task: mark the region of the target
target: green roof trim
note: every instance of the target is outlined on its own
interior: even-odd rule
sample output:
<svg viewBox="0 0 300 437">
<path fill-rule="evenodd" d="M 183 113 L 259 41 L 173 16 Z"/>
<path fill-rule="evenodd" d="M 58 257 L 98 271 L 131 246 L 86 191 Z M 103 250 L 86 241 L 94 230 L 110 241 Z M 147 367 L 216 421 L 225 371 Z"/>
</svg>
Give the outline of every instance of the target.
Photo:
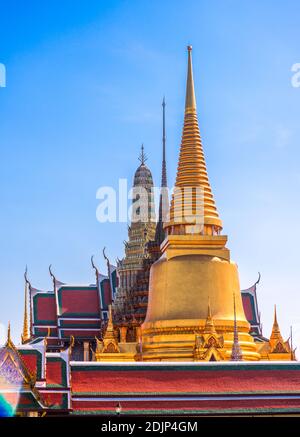
<svg viewBox="0 0 300 437">
<path fill-rule="evenodd" d="M 184 371 L 193 371 L 197 372 L 206 371 L 214 372 L 223 371 L 236 371 L 238 370 L 245 371 L 286 370 L 300 371 L 300 363 L 290 362 L 286 364 L 277 364 L 271 361 L 270 362 L 261 364 L 248 364 L 244 363 L 234 364 L 227 364 L 225 365 L 221 363 L 217 365 L 206 364 L 202 364 L 198 366 L 174 365 L 167 366 L 151 364 L 146 366 L 132 365 L 126 365 L 124 366 L 111 364 L 103 365 L 102 364 L 98 366 L 85 364 L 81 365 L 71 365 L 72 369 L 72 372 L 81 371 L 114 371 L 118 372 L 123 371 L 167 371 L 171 372 Z"/>
<path fill-rule="evenodd" d="M 55 299 L 55 298 L 54 294 L 44 293 L 39 293 L 33 296 L 33 325 L 46 325 L 46 326 L 50 325 L 54 327 L 56 327 L 56 320 L 52 320 L 38 319 L 38 299 L 48 298 L 52 297 L 51 298 Z"/>
<path fill-rule="evenodd" d="M 61 363 L 61 376 L 62 384 L 47 384 L 47 387 L 56 387 L 54 388 L 63 387 L 68 387 L 67 374 L 67 365 L 66 361 L 61 358 L 57 357 L 47 357 L 47 364 L 51 362 Z"/>
<path fill-rule="evenodd" d="M 39 350 L 35 349 L 22 349 L 22 347 L 21 347 L 18 349 L 21 355 L 21 356 L 28 355 L 35 355 L 37 359 L 37 371 L 36 376 L 35 374 L 37 380 L 42 379 L 42 354 Z"/>
<path fill-rule="evenodd" d="M 185 396 L 222 396 L 226 395 L 233 396 L 238 395 L 238 396 L 261 395 L 272 395 L 276 394 L 289 395 L 294 395 L 298 393 L 294 391 L 277 391 L 269 391 L 265 390 L 259 391 L 250 391 L 245 392 L 245 391 L 224 392 L 191 392 L 193 391 L 185 392 L 159 392 L 155 391 L 147 392 L 87 392 L 71 392 L 74 397 L 104 397 L 126 396 L 131 397 L 137 397 L 164 396 L 174 396 L 178 397 Z M 300 396 L 300 390 L 299 393 Z"/>
<path fill-rule="evenodd" d="M 219 415 L 246 414 L 283 414 L 300 413 L 300 408 L 257 408 L 233 409 L 219 409 L 203 410 L 191 409 L 187 410 L 183 409 L 171 410 L 173 409 L 163 410 L 159 409 L 139 410 L 123 410 L 120 416 L 129 415 L 155 415 L 155 416 L 168 414 L 173 415 L 189 415 L 193 414 L 200 415 Z M 109 409 L 100 411 L 99 410 L 81 411 L 76 410 L 69 413 L 72 415 L 116 415 L 115 409 Z"/>
<path fill-rule="evenodd" d="M 95 286 L 72 286 L 65 287 L 67 286 L 61 286 L 57 292 L 59 309 L 59 313 L 58 317 L 62 317 L 66 318 L 70 317 L 87 318 L 91 317 L 92 318 L 99 318 L 100 316 L 98 312 L 90 313 L 83 312 L 79 312 L 75 313 L 67 312 L 67 314 L 62 313 L 62 292 L 65 291 L 86 291 L 84 290 L 94 291 L 98 293 L 98 288 Z"/>
</svg>

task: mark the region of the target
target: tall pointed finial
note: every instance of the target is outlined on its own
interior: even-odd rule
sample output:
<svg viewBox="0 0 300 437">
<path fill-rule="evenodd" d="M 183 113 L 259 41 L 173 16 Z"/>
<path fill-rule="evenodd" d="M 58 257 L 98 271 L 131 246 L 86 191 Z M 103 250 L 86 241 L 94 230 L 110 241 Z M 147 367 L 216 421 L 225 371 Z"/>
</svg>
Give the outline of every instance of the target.
<svg viewBox="0 0 300 437">
<path fill-rule="evenodd" d="M 188 55 L 188 70 L 187 77 L 186 94 L 185 109 L 188 110 L 196 110 L 196 102 L 194 86 L 193 74 L 192 61 L 192 47 L 190 44 L 188 47 L 187 45 Z"/>
<path fill-rule="evenodd" d="M 271 348 L 271 352 L 275 352 L 279 349 L 287 353 L 288 351 L 289 350 L 284 341 L 281 333 L 277 318 L 277 309 L 275 304 L 274 307 L 274 318 L 271 335 L 269 341 L 270 346 Z"/>
<path fill-rule="evenodd" d="M 141 148 L 141 152 L 139 156 L 139 159 L 141 163 L 141 165 L 144 165 L 148 158 L 147 157 L 145 153 L 144 152 L 144 145 L 142 144 Z"/>
<path fill-rule="evenodd" d="M 165 98 L 164 96 L 162 104 L 163 112 L 163 136 L 162 140 L 163 148 L 162 167 L 162 174 L 161 187 L 167 187 L 167 179 L 166 160 L 166 134 L 165 115 L 165 109 L 166 105 Z"/>
<path fill-rule="evenodd" d="M 204 331 L 205 334 L 216 334 L 216 332 L 214 324 L 212 317 L 211 307 L 210 302 L 210 297 L 208 297 L 208 306 L 206 322 L 205 324 Z"/>
<path fill-rule="evenodd" d="M 25 285 L 24 305 L 24 311 L 23 326 L 23 330 L 21 338 L 23 343 L 27 342 L 30 338 L 28 326 L 28 311 L 27 313 L 28 299 L 27 297 L 28 293 L 28 288 L 27 269 L 27 265 L 24 273 Z"/>
<path fill-rule="evenodd" d="M 294 356 L 293 343 L 293 330 L 291 325 L 290 328 L 290 341 L 291 357 L 292 362 L 295 358 Z"/>
<path fill-rule="evenodd" d="M 242 353 L 240 348 L 238 336 L 238 332 L 236 316 L 236 305 L 235 294 L 233 294 L 234 312 L 234 335 L 232 349 L 231 357 L 231 361 L 241 361 L 242 359 Z"/>
<path fill-rule="evenodd" d="M 275 304 L 274 307 L 274 318 L 271 335 L 270 338 L 270 343 L 272 346 L 272 348 L 277 341 L 283 342 L 283 339 L 280 330 L 277 318 L 277 309 Z"/>
<path fill-rule="evenodd" d="M 108 306 L 108 321 L 106 331 L 104 337 L 104 339 L 113 339 L 115 338 L 114 334 L 113 317 L 112 306 L 110 303 Z"/>
<path fill-rule="evenodd" d="M 274 306 L 274 319 L 273 326 L 277 328 L 278 329 L 279 327 L 277 319 L 277 314 L 276 303 Z"/>
<path fill-rule="evenodd" d="M 7 338 L 6 345 L 10 345 L 12 343 L 11 338 L 11 325 L 9 320 L 8 325 L 7 334 Z"/>
<path fill-rule="evenodd" d="M 210 301 L 210 297 L 208 297 L 208 311 L 207 318 L 211 318 L 210 319 L 212 318 L 211 309 Z"/>
<path fill-rule="evenodd" d="M 197 113 L 192 64 L 192 48 L 188 45 L 188 60 L 185 109 L 184 122 L 177 173 L 174 192 L 171 203 L 170 213 L 170 217 L 164 227 L 168 229 L 168 234 L 186 234 L 197 233 L 201 235 L 217 235 L 221 232 L 222 226 L 215 203 L 207 173 L 204 153 L 199 129 Z"/>
</svg>

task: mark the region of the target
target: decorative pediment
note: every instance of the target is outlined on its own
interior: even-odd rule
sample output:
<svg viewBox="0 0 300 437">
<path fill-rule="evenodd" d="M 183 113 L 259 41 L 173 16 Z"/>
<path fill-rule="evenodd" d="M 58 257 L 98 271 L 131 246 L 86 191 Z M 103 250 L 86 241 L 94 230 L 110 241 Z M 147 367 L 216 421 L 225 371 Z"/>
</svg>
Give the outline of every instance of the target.
<svg viewBox="0 0 300 437">
<path fill-rule="evenodd" d="M 223 336 L 219 336 L 214 334 L 204 334 L 202 335 L 196 335 L 194 349 L 194 360 L 197 361 L 203 360 L 208 361 L 220 361 L 225 359 L 224 342 Z"/>
<path fill-rule="evenodd" d="M 109 342 L 102 342 L 104 343 L 103 346 L 102 353 L 120 353 L 120 350 L 116 342 L 111 340 L 107 341 Z"/>
<path fill-rule="evenodd" d="M 33 387 L 35 383 L 35 379 L 33 375 L 29 372 L 25 365 L 19 352 L 12 342 L 10 338 L 10 333 L 9 331 L 7 341 L 4 347 L 0 349 L 0 383 L 1 387 L 6 386 L 22 386 Z"/>
</svg>

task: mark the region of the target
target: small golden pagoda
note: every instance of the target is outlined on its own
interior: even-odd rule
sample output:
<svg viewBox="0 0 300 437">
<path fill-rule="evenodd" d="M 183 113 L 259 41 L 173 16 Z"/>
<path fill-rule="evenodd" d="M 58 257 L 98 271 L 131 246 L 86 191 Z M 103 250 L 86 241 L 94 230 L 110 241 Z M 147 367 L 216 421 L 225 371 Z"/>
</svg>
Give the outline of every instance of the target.
<svg viewBox="0 0 300 437">
<path fill-rule="evenodd" d="M 259 345 L 259 351 L 261 355 L 261 359 L 266 360 L 270 360 L 274 361 L 281 360 L 295 360 L 295 352 L 289 339 L 285 341 L 282 336 L 277 319 L 277 314 L 276 307 L 275 305 L 274 314 L 274 320 L 271 335 L 269 341 Z"/>
<path fill-rule="evenodd" d="M 142 326 L 142 348 L 144 361 L 161 361 L 165 360 L 184 361 L 194 361 L 195 332 L 204 332 L 207 318 L 207 301 L 209 295 L 214 311 L 214 326 L 217 333 L 224 338 L 224 359 L 230 360 L 234 337 L 234 311 L 232 299 L 234 293 L 236 310 L 236 330 L 243 360 L 259 360 L 260 356 L 253 338 L 249 333 L 249 324 L 245 316 L 241 296 L 237 266 L 230 258 L 230 253 L 226 246 L 227 236 L 221 235 L 222 225 L 215 203 L 208 177 L 198 123 L 192 65 L 192 47 L 188 46 L 188 65 L 184 122 L 176 182 L 171 204 L 169 221 L 163 225 L 167 235 L 161 246 L 162 256 L 152 265 L 150 273 L 149 300 L 146 318 Z"/>
<path fill-rule="evenodd" d="M 210 301 L 208 305 L 208 310 L 206 322 L 201 334 L 196 333 L 195 339 L 194 352 L 194 361 L 199 361 L 203 360 L 208 361 L 221 361 L 225 359 L 226 355 L 226 351 L 224 348 L 224 340 L 222 335 L 218 335 L 215 328 L 211 312 Z"/>
<path fill-rule="evenodd" d="M 113 320 L 112 305 L 109 305 L 109 316 L 105 333 L 102 341 L 96 338 L 96 349 L 94 357 L 96 361 L 134 361 L 134 357 L 136 353 L 136 343 L 130 343 L 122 342 L 118 342 L 118 341 L 113 324 Z"/>
</svg>

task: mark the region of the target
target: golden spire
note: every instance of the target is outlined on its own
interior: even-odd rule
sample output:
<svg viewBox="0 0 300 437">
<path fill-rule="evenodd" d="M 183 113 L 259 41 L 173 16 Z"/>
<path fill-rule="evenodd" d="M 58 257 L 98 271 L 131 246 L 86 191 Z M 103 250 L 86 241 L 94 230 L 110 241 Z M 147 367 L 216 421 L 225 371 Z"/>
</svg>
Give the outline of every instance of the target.
<svg viewBox="0 0 300 437">
<path fill-rule="evenodd" d="M 28 289 L 27 274 L 27 267 L 26 265 L 25 275 L 24 273 L 25 283 L 24 303 L 24 311 L 23 328 L 23 332 L 21 338 L 23 343 L 27 342 L 30 338 L 28 326 L 28 318 L 27 305 L 28 307 L 27 300 Z"/>
<path fill-rule="evenodd" d="M 105 340 L 111 339 L 115 339 L 114 333 L 113 320 L 112 309 L 112 305 L 109 305 L 109 315 L 108 322 L 106 330 L 104 337 Z"/>
<path fill-rule="evenodd" d="M 283 343 L 283 339 L 280 330 L 279 325 L 277 319 L 277 315 L 276 304 L 274 307 L 274 320 L 271 334 L 270 339 L 270 343 L 272 347 L 274 343 L 279 341 Z"/>
<path fill-rule="evenodd" d="M 205 325 L 204 330 L 203 332 L 206 334 L 216 334 L 216 332 L 211 312 L 210 299 L 208 301 L 208 309 L 206 321 Z"/>
<path fill-rule="evenodd" d="M 192 64 L 192 54 L 191 56 L 192 50 L 192 46 L 188 46 L 187 48 L 188 52 L 188 67 L 187 78 L 186 93 L 185 110 L 187 111 L 191 110 L 192 111 L 196 111 L 196 101 L 194 87 L 193 73 Z"/>
<path fill-rule="evenodd" d="M 184 124 L 174 194 L 172 198 L 170 214 L 170 222 L 165 224 L 170 234 L 189 233 L 185 226 L 195 224 L 195 214 L 204 226 L 204 230 L 198 231 L 207 235 L 218 234 L 222 228 L 222 223 L 219 217 L 209 182 L 198 123 L 192 65 L 192 47 L 188 45 L 188 65 Z"/>
<path fill-rule="evenodd" d="M 10 321 L 8 322 L 7 337 L 6 346 L 10 346 L 12 345 L 11 334 L 11 326 Z"/>
</svg>

